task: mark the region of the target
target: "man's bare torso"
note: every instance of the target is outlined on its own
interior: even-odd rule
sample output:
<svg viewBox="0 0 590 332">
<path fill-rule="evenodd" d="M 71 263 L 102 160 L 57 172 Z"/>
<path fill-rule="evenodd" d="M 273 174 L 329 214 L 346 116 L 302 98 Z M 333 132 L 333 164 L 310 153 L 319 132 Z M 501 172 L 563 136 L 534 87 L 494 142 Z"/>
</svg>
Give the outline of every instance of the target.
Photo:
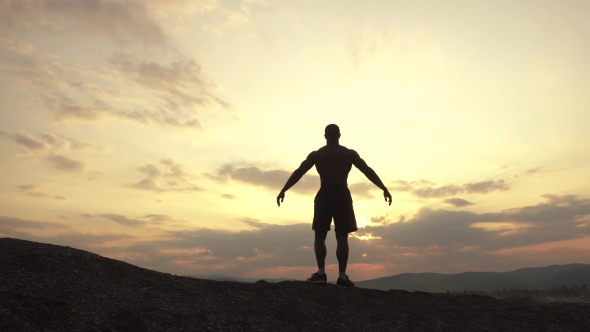
<svg viewBox="0 0 590 332">
<path fill-rule="evenodd" d="M 374 171 L 366 163 L 359 155 L 356 151 L 337 144 L 328 143 L 327 145 L 309 154 L 307 158 L 303 161 L 298 169 L 294 171 L 277 197 L 277 205 L 280 206 L 280 202 L 284 199 L 286 191 L 299 181 L 303 175 L 315 165 L 320 177 L 322 187 L 334 185 L 341 185 L 347 187 L 347 178 L 352 166 L 355 165 L 371 182 L 384 191 L 384 196 L 391 206 L 391 195 L 385 186 Z"/>
<path fill-rule="evenodd" d="M 321 182 L 321 186 L 332 185 L 342 185 L 347 186 L 347 178 L 353 164 L 355 153 L 354 151 L 340 145 L 333 145 L 329 144 L 313 152 L 316 169 L 319 174 Z"/>
</svg>

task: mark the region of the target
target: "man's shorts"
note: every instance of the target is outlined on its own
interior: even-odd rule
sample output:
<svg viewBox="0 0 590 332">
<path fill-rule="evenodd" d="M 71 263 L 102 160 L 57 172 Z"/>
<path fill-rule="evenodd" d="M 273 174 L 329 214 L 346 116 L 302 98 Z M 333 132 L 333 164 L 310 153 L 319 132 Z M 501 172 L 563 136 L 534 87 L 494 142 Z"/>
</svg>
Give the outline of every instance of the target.
<svg viewBox="0 0 590 332">
<path fill-rule="evenodd" d="M 358 230 L 355 216 L 353 208 L 353 203 L 350 191 L 345 185 L 331 185 L 329 186 L 322 186 L 318 192 L 314 200 L 314 214 L 312 230 L 318 230 L 329 231 L 333 217 L 336 232 L 345 232 L 350 233 Z"/>
</svg>

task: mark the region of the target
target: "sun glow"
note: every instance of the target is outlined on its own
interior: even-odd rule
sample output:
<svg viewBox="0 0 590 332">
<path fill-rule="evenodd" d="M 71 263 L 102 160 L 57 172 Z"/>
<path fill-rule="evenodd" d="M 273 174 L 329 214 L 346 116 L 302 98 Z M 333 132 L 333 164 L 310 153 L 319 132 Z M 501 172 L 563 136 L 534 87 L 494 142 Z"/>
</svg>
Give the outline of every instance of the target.
<svg viewBox="0 0 590 332">
<path fill-rule="evenodd" d="M 365 241 L 381 239 L 382 238 L 378 236 L 374 236 L 370 233 L 365 234 L 367 235 L 361 235 L 351 234 L 348 236 L 352 237 Z"/>
</svg>

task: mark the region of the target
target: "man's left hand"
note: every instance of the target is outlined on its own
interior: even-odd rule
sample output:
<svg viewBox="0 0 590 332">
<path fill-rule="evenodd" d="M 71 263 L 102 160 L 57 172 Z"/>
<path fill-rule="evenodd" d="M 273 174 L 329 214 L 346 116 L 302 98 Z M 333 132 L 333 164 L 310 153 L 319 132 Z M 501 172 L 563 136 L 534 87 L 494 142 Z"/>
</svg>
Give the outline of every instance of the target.
<svg viewBox="0 0 590 332">
<path fill-rule="evenodd" d="M 281 191 L 279 195 L 277 197 L 277 203 L 280 208 L 280 203 L 283 202 L 285 196 L 285 192 L 283 191 Z"/>
</svg>

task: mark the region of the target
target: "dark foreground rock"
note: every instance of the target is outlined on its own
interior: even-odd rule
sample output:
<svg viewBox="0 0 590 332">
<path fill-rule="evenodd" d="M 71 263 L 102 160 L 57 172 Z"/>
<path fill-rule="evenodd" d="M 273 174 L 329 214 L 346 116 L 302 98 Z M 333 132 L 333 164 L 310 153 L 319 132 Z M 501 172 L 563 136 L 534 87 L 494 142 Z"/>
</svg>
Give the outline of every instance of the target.
<svg viewBox="0 0 590 332">
<path fill-rule="evenodd" d="M 8 238 L 0 238 L 0 331 L 345 331 L 590 331 L 590 305 L 566 303 L 544 304 L 515 303 L 483 296 L 435 294 L 403 291 L 385 291 L 355 288 L 351 289 L 338 289 L 331 285 L 323 286 L 296 281 L 288 281 L 272 284 L 262 281 L 252 284 L 205 280 L 176 276 L 145 269 L 77 249 Z"/>
</svg>

